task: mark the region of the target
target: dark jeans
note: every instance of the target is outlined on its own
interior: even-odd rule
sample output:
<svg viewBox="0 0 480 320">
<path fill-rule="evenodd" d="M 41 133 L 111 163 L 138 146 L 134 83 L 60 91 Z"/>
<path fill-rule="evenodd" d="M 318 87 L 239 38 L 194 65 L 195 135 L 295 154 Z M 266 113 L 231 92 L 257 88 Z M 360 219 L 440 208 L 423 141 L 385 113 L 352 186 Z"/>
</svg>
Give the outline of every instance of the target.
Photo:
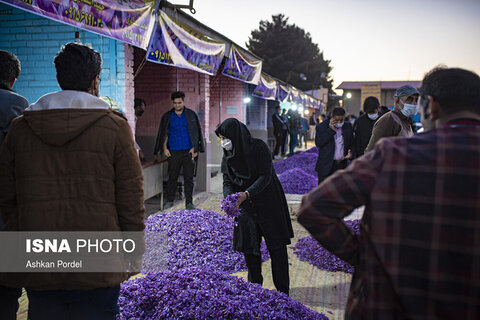
<svg viewBox="0 0 480 320">
<path fill-rule="evenodd" d="M 17 311 L 19 306 L 18 302 L 18 298 L 22 295 L 22 288 L 11 288 L 0 286 L 0 319 L 4 320 L 15 320 Z"/>
<path fill-rule="evenodd" d="M 41 291 L 27 290 L 29 303 L 28 320 L 34 320 L 114 320 L 119 310 L 118 301 L 120 285 L 113 287 L 82 291 L 83 290 L 63 290 Z"/>
<path fill-rule="evenodd" d="M 281 154 L 284 155 L 285 153 L 285 141 L 287 136 L 287 132 L 286 130 L 282 130 L 282 131 L 278 133 L 275 135 L 276 141 L 274 149 L 274 156 L 278 155 L 279 152 L 281 147 Z"/>
<path fill-rule="evenodd" d="M 290 151 L 289 154 L 292 155 L 294 154 L 294 150 L 295 148 L 298 144 L 298 130 L 291 130 L 290 133 L 290 140 L 289 147 Z"/>
<path fill-rule="evenodd" d="M 177 183 L 181 168 L 183 167 L 184 187 L 185 196 L 186 204 L 189 204 L 193 202 L 193 195 L 194 183 L 193 181 L 195 164 L 195 160 L 193 160 L 190 153 L 188 151 L 190 150 L 182 150 L 180 151 L 170 150 L 171 156 L 168 160 L 168 177 L 169 177 L 167 185 L 167 202 L 173 202 L 175 197 L 175 193 L 177 189 Z"/>
<path fill-rule="evenodd" d="M 281 248 L 273 250 L 269 250 L 271 261 L 273 281 L 275 286 L 277 290 L 284 293 L 289 294 L 289 266 L 288 261 L 287 246 L 282 246 Z M 262 270 L 261 263 L 261 256 L 249 254 L 245 254 L 245 259 L 248 270 L 248 281 L 254 283 L 263 284 Z"/>
<path fill-rule="evenodd" d="M 307 145 L 307 135 L 308 131 L 304 132 L 300 132 L 299 135 L 299 146 L 302 147 L 302 141 L 303 139 L 303 144 L 306 149 Z"/>
<path fill-rule="evenodd" d="M 345 169 L 347 166 L 347 160 L 343 160 L 339 161 L 334 160 L 333 163 L 330 173 L 327 175 L 320 175 L 322 174 L 318 173 L 318 185 L 320 185 L 325 179 L 336 171 L 338 170 Z"/>
</svg>

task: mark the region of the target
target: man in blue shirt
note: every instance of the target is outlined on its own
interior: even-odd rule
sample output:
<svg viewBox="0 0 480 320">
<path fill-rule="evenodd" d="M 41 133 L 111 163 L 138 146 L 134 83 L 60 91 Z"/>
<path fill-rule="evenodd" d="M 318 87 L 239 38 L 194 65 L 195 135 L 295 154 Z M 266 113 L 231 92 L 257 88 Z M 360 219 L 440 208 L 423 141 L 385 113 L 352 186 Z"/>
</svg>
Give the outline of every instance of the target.
<svg viewBox="0 0 480 320">
<path fill-rule="evenodd" d="M 168 167 L 167 200 L 164 205 L 164 209 L 172 208 L 175 195 L 179 173 L 183 167 L 185 199 L 186 201 L 186 209 L 191 210 L 195 209 L 193 202 L 193 191 L 194 185 L 193 180 L 194 174 L 195 162 L 199 152 L 204 152 L 204 145 L 203 136 L 199 120 L 197 114 L 192 110 L 185 107 L 184 102 L 185 94 L 180 91 L 172 93 L 171 97 L 173 104 L 173 108 L 162 116 L 158 134 L 154 151 L 155 155 L 166 156 L 168 159 Z"/>
</svg>

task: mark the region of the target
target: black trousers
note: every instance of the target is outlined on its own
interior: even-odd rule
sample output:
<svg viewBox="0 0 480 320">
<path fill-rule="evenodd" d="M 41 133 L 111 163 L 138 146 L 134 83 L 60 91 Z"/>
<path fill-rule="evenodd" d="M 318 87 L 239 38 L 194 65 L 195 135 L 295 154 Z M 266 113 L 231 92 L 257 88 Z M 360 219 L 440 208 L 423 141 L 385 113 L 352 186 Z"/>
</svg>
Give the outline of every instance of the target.
<svg viewBox="0 0 480 320">
<path fill-rule="evenodd" d="M 113 287 L 93 289 L 94 290 L 64 290 L 42 291 L 27 290 L 29 301 L 29 305 L 28 318 L 32 320 L 50 320 L 54 319 L 59 320 L 115 320 L 119 311 L 118 300 L 120 290 L 120 286 L 118 285 Z"/>
<path fill-rule="evenodd" d="M 275 286 L 277 290 L 284 293 L 289 294 L 289 266 L 288 261 L 287 246 L 281 246 L 283 247 L 273 250 L 269 250 L 271 261 L 273 281 Z M 245 259 L 248 270 L 248 281 L 254 283 L 263 284 L 261 256 L 250 254 L 245 254 Z"/>
<path fill-rule="evenodd" d="M 330 173 L 327 175 L 320 175 L 322 174 L 318 173 L 318 185 L 320 185 L 327 177 L 331 175 L 336 171 L 344 169 L 347 167 L 347 160 L 343 160 L 339 161 L 334 160 L 333 163 Z"/>
<path fill-rule="evenodd" d="M 18 298 L 22 295 L 22 288 L 9 288 L 0 286 L 0 319 L 11 320 L 16 320 L 16 314 L 19 306 L 18 302 Z"/>
<path fill-rule="evenodd" d="M 276 140 L 275 146 L 274 149 L 274 156 L 278 155 L 281 147 L 281 154 L 284 155 L 285 153 L 285 145 L 286 145 L 285 141 L 287 136 L 287 131 L 285 130 L 280 131 L 282 132 L 277 132 L 275 136 Z"/>
<path fill-rule="evenodd" d="M 188 150 L 179 150 L 181 151 L 170 150 L 171 156 L 168 160 L 168 172 L 167 195 L 167 202 L 173 202 L 175 197 L 175 193 L 177 189 L 177 184 L 180 171 L 183 167 L 184 188 L 186 204 L 192 203 L 193 199 L 193 192 L 194 184 L 193 179 L 194 175 L 195 161 L 191 156 Z"/>
</svg>

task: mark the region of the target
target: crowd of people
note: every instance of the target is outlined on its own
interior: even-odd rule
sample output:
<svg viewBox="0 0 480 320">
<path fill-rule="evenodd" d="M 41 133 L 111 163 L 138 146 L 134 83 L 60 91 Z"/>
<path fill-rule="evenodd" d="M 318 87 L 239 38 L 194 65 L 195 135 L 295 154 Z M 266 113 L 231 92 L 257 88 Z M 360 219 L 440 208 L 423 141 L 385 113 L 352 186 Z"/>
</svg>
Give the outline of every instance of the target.
<svg viewBox="0 0 480 320">
<path fill-rule="evenodd" d="M 316 122 L 315 122 L 313 114 L 308 120 L 296 110 L 290 109 L 283 109 L 283 113 L 280 106 L 277 106 L 273 115 L 272 114 L 273 131 L 275 139 L 275 145 L 273 151 L 273 157 L 278 160 L 287 156 L 292 156 L 295 152 L 295 148 L 300 147 L 307 148 L 307 141 L 309 139 L 309 133 Z"/>
<path fill-rule="evenodd" d="M 408 85 L 397 88 L 393 110 L 385 112 L 376 98 L 368 97 L 363 104 L 363 114 L 357 119 L 347 116 L 343 108 L 334 108 L 329 116 L 317 123 L 313 117 L 306 119 L 294 110 L 282 111 L 278 106 L 272 119 L 276 141 L 273 155 L 266 143 L 252 137 L 247 127 L 236 119 L 226 119 L 215 129 L 223 149 L 222 168 L 224 197 L 237 192 L 240 196 L 237 204 L 241 209 L 234 232 L 234 248 L 244 254 L 250 282 L 262 284 L 260 241 L 264 237 L 272 262 L 273 283 L 279 292 L 290 293 L 287 247 L 294 235 L 285 194 L 272 165 L 272 158 L 293 154 L 298 144 L 304 145 L 314 126 L 318 157 L 316 165 L 319 186 L 303 198 L 297 219 L 324 247 L 355 267 L 346 313 L 346 319 L 478 319 L 480 314 L 480 79 L 477 74 L 461 69 L 436 68 L 426 75 L 419 90 Z M 31 105 L 12 89 L 21 72 L 19 60 L 10 52 L 0 51 L 0 219 L 2 231 L 140 231 L 144 229 L 143 177 L 140 161 L 141 155 L 126 118 L 98 96 L 102 59 L 99 53 L 82 44 L 68 43 L 53 58 L 61 91 L 47 94 Z M 58 273 L 0 274 L 0 319 L 15 319 L 22 287 L 29 296 L 29 319 L 114 319 L 118 309 L 119 286 L 128 274 L 113 273 Z M 197 114 L 184 105 L 185 93 L 178 91 L 171 94 L 172 108 L 162 116 L 153 154 L 168 158 L 167 209 L 172 207 L 179 174 L 183 171 L 187 209 L 196 209 L 192 202 L 194 172 L 198 153 L 204 151 L 204 139 Z M 359 206 L 365 206 L 359 236 L 353 234 L 341 220 Z M 411 119 L 420 110 L 425 133 L 416 134 Z M 141 117 L 147 104 L 139 99 L 135 104 L 135 117 Z"/>
</svg>

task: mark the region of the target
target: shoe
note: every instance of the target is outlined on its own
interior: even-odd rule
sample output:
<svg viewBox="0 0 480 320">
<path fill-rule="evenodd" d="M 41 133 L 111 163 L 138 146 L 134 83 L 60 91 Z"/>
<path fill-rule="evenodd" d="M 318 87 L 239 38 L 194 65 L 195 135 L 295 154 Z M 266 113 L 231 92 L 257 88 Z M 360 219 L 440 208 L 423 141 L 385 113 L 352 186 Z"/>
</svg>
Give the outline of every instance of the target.
<svg viewBox="0 0 480 320">
<path fill-rule="evenodd" d="M 275 154 L 274 159 L 279 160 L 277 159 L 281 159 L 282 158 L 278 155 L 276 155 Z"/>
<path fill-rule="evenodd" d="M 193 210 L 198 209 L 192 204 L 194 203 L 189 203 L 187 204 L 186 205 L 186 210 Z"/>
<path fill-rule="evenodd" d="M 169 209 L 173 207 L 173 202 L 168 201 L 163 205 L 163 209 L 165 210 Z"/>
</svg>

